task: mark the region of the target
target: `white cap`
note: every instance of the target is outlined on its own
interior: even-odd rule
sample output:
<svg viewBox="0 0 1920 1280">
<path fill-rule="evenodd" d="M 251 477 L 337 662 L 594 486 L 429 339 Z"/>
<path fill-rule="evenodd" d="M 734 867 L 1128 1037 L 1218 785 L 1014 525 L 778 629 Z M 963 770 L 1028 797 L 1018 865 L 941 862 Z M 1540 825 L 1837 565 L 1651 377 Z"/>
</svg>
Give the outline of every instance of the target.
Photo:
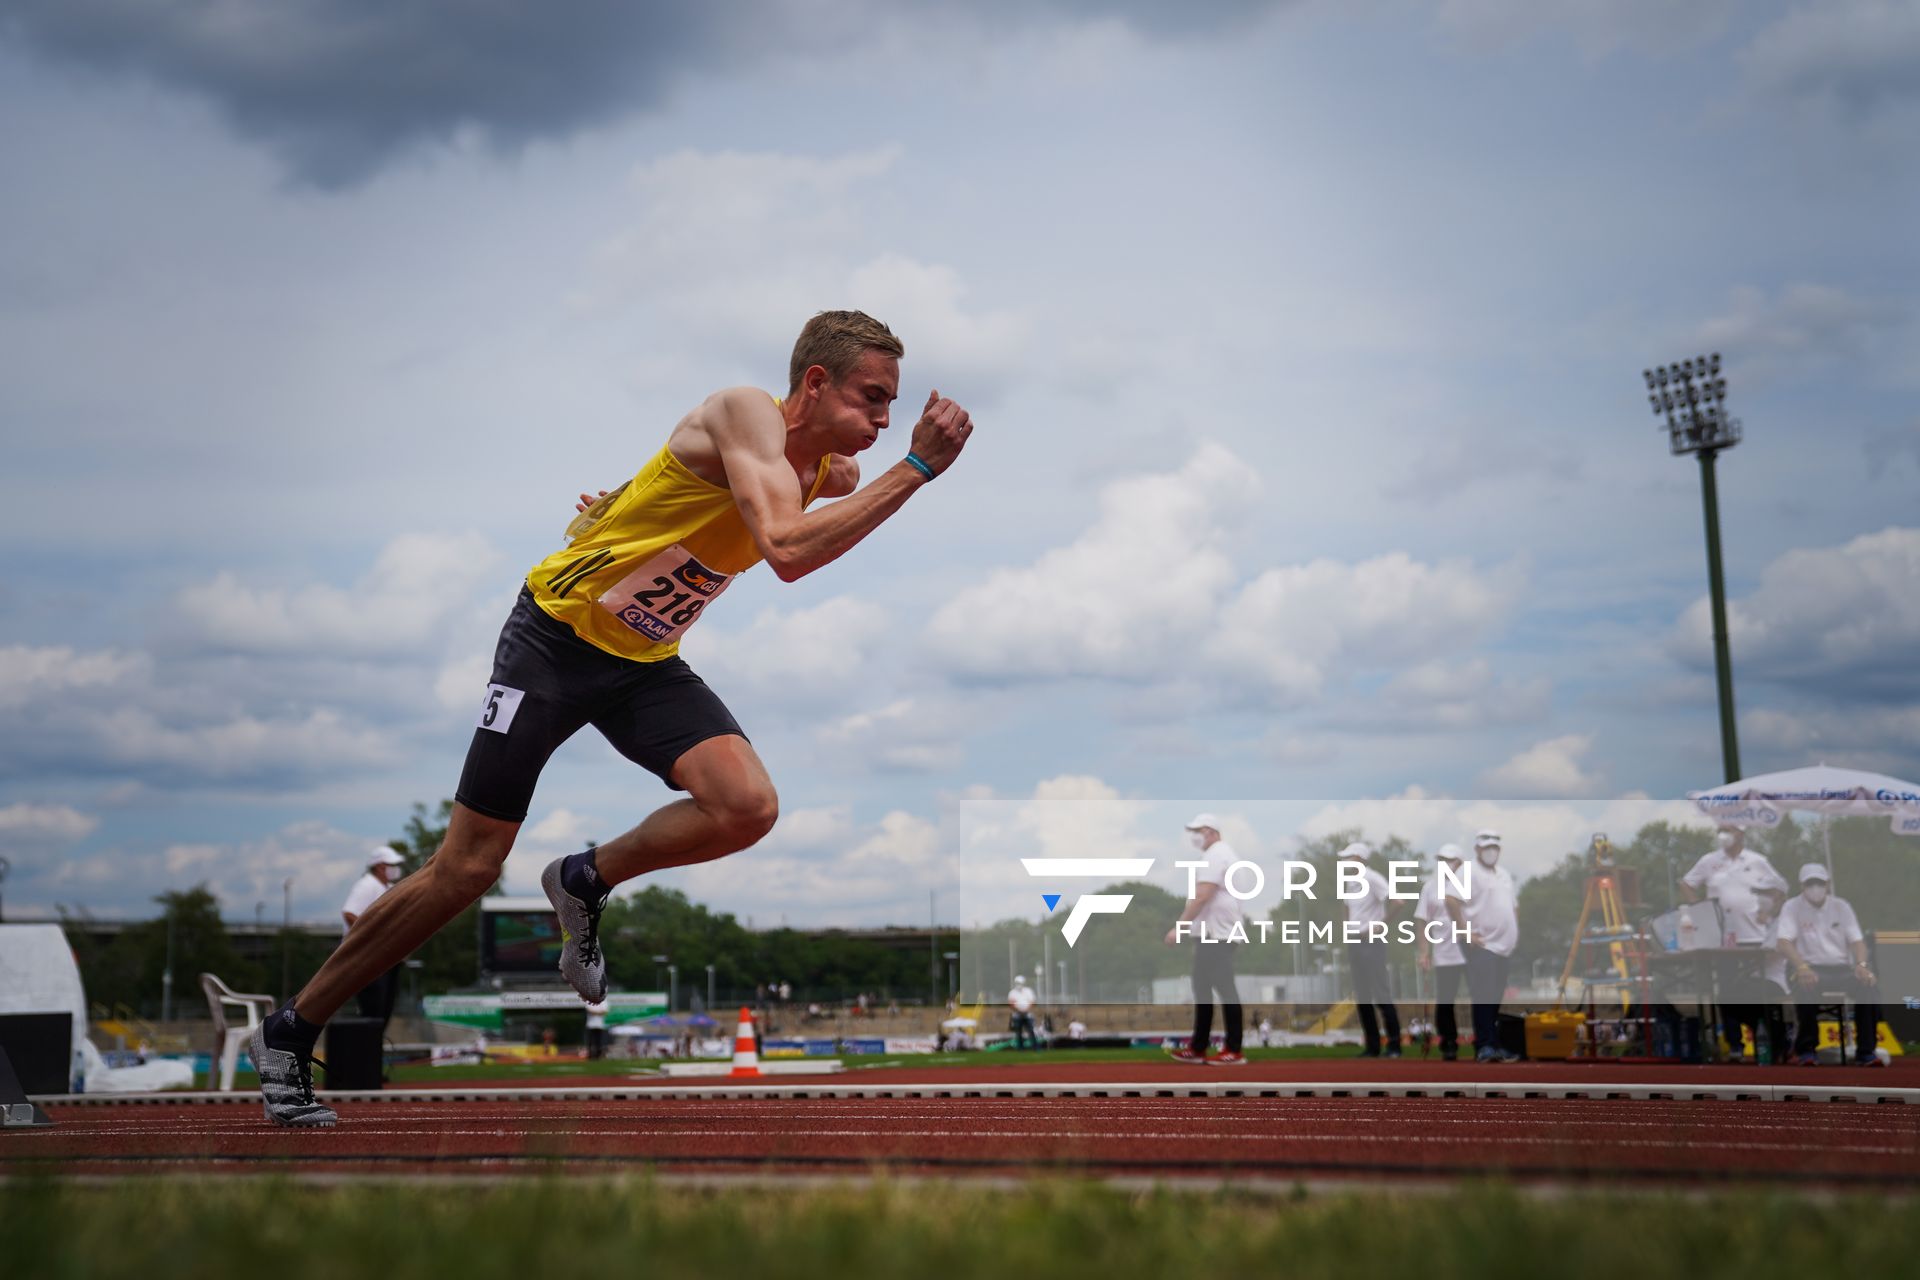
<svg viewBox="0 0 1920 1280">
<path fill-rule="evenodd" d="M 1343 858 L 1354 858 L 1364 861 L 1371 858 L 1373 851 L 1367 843 L 1356 841 L 1344 847 L 1337 856 Z"/>
<path fill-rule="evenodd" d="M 1185 825 L 1185 829 L 1190 831 L 1208 828 L 1218 832 L 1220 828 L 1219 818 L 1209 812 L 1202 812 L 1194 817 Z"/>
<path fill-rule="evenodd" d="M 1799 882 L 1803 884 L 1811 880 L 1819 880 L 1823 882 L 1830 882 L 1831 874 L 1825 865 L 1820 863 L 1807 863 L 1800 868 L 1798 875 Z"/>
<path fill-rule="evenodd" d="M 1440 859 L 1456 861 L 1464 861 L 1464 853 L 1457 844 L 1448 843 L 1441 845 L 1437 852 L 1436 857 Z"/>
<path fill-rule="evenodd" d="M 1497 847 L 1502 846 L 1502 838 L 1498 830 L 1488 829 L 1481 829 L 1475 836 L 1474 845 L 1476 849 L 1492 846 Z"/>
<path fill-rule="evenodd" d="M 397 866 L 404 865 L 404 859 L 387 846 L 378 846 L 368 854 L 368 866 L 379 865 Z"/>
<path fill-rule="evenodd" d="M 1017 975 L 1014 980 L 1015 986 L 1024 985 L 1028 979 L 1023 975 Z"/>
</svg>

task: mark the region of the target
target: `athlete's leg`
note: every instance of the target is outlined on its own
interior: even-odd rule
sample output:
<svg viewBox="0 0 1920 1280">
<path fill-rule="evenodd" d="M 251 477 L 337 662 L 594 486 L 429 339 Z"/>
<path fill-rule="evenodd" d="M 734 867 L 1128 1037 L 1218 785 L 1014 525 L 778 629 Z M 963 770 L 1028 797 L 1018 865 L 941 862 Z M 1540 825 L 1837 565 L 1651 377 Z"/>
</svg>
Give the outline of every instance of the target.
<svg viewBox="0 0 1920 1280">
<path fill-rule="evenodd" d="M 770 831 L 778 815 L 777 794 L 761 760 L 743 736 L 725 735 L 706 739 L 681 754 L 671 770 L 671 782 L 690 796 L 662 807 L 631 830 L 593 850 L 594 870 L 610 886 L 650 872 L 716 859 L 751 846 Z"/>
<path fill-rule="evenodd" d="M 455 803 L 443 844 L 418 873 L 407 877 L 375 901 L 293 1002 L 298 1015 L 309 1023 L 322 1024 L 369 982 L 400 962 L 468 906 L 479 899 L 495 882 L 521 824 L 488 817 Z"/>
</svg>

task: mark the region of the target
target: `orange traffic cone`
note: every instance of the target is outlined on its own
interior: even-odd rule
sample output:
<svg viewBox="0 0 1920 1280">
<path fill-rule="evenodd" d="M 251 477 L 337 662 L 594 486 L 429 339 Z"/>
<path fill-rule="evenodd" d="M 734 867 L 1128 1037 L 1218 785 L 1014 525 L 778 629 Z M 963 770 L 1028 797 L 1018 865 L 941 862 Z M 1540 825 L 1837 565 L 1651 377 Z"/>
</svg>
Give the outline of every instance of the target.
<svg viewBox="0 0 1920 1280">
<path fill-rule="evenodd" d="M 758 1064 L 755 1033 L 750 1009 L 742 1006 L 736 1037 L 732 1069 L 729 1076 L 734 1078 L 747 1077 L 757 1078 L 761 1076 Z"/>
</svg>

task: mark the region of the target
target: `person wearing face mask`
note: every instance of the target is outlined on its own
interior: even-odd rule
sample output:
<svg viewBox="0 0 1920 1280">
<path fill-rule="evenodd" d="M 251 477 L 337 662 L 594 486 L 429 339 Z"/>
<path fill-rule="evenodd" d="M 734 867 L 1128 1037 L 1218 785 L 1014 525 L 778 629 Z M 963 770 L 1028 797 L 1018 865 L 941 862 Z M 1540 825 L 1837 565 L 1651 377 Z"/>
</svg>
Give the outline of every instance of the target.
<svg viewBox="0 0 1920 1280">
<path fill-rule="evenodd" d="M 1841 991 L 1853 1000 L 1855 1063 L 1862 1066 L 1881 1066 L 1874 1047 L 1880 1009 L 1872 998 L 1878 981 L 1869 963 L 1863 932 L 1851 904 L 1831 894 L 1829 871 L 1817 862 L 1800 867 L 1801 894 L 1783 904 L 1778 917 L 1778 946 L 1792 971 L 1791 979 L 1797 995 L 1793 1062 L 1808 1065 L 1817 1062 L 1818 1030 L 1817 1007 L 1810 999 L 1822 991 Z"/>
<path fill-rule="evenodd" d="M 1445 903 L 1436 866 L 1436 874 L 1423 888 L 1414 913 L 1421 924 L 1416 943 L 1416 961 L 1421 969 L 1433 971 L 1436 985 L 1434 1021 L 1443 1060 L 1454 1061 L 1457 1056 L 1458 1032 L 1455 1004 L 1465 973 L 1465 958 L 1460 945 L 1451 935 L 1452 920 Z M 1447 843 L 1439 849 L 1436 857 L 1457 872 L 1465 858 L 1458 844 Z M 1440 940 L 1431 941 L 1427 930 L 1436 927 Z"/>
<path fill-rule="evenodd" d="M 350 932 L 361 915 L 401 877 L 404 861 L 391 847 L 375 846 L 369 853 L 366 873 L 353 884 L 341 909 L 346 932 Z M 380 1018 L 383 1028 L 390 1017 L 397 993 L 401 965 L 396 965 L 377 977 L 357 994 L 356 1002 L 361 1018 Z"/>
<path fill-rule="evenodd" d="M 1365 894 L 1344 900 L 1348 928 L 1345 943 L 1353 985 L 1353 997 L 1362 1026 L 1364 1045 L 1360 1057 L 1400 1058 L 1402 1038 L 1397 1008 L 1392 1000 L 1388 970 L 1388 942 L 1368 940 L 1367 935 L 1373 925 L 1386 923 L 1391 900 L 1385 876 L 1369 866 L 1364 869 Z M 1366 864 L 1373 852 L 1365 842 L 1353 842 L 1341 850 L 1338 856 L 1341 860 Z"/>
<path fill-rule="evenodd" d="M 1774 922 L 1790 888 L 1765 855 L 1745 848 L 1742 829 L 1724 824 L 1716 832 L 1716 848 L 1701 857 L 1680 881 L 1680 891 L 1689 903 L 1705 897 L 1719 904 L 1723 923 L 1723 948 L 1730 951 L 1741 948 L 1775 950 Z M 1753 963 L 1731 955 L 1718 968 L 1716 979 L 1723 998 L 1727 1037 L 1736 1056 L 1741 1053 L 1742 1027 L 1750 1028 L 1757 1050 L 1763 1026 L 1776 1053 L 1784 1044 L 1784 1020 L 1778 1004 L 1778 989 Z"/>
<path fill-rule="evenodd" d="M 1461 896 L 1450 891 L 1444 900 L 1453 922 L 1469 926 L 1472 938 L 1461 946 L 1473 1013 L 1477 1062 L 1512 1062 L 1519 1056 L 1505 1049 L 1498 1040 L 1498 1010 L 1505 993 L 1511 957 L 1519 938 L 1516 889 L 1511 874 L 1500 865 L 1502 839 L 1499 832 L 1484 828 L 1474 837 L 1475 859 Z"/>
<path fill-rule="evenodd" d="M 1220 835 L 1219 819 L 1210 813 L 1200 813 L 1185 826 L 1192 847 L 1206 859 L 1205 866 L 1193 870 L 1195 892 L 1165 940 L 1171 946 L 1182 941 L 1179 923 L 1189 923 L 1188 941 L 1193 948 L 1191 978 L 1194 1007 L 1194 1031 L 1188 1044 L 1170 1052 L 1174 1060 L 1198 1065 L 1243 1065 L 1243 1008 L 1238 995 L 1235 972 L 1235 944 L 1226 940 L 1234 928 L 1244 922 L 1239 902 L 1225 887 L 1225 873 L 1238 857 Z M 1208 1058 L 1215 998 L 1221 1006 L 1225 1031 L 1223 1053 Z"/>
</svg>

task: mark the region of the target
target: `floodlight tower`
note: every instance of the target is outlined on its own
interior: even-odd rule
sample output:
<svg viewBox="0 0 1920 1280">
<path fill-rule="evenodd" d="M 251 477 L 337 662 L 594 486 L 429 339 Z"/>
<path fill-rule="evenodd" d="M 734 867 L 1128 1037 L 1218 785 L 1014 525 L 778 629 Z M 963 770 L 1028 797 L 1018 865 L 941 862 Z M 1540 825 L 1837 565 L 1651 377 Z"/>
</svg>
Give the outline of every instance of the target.
<svg viewBox="0 0 1920 1280">
<path fill-rule="evenodd" d="M 1672 455 L 1696 454 L 1699 461 L 1703 500 L 1720 723 L 1725 781 L 1732 783 L 1740 777 L 1719 531 L 1715 462 L 1717 453 L 1738 443 L 1742 437 L 1741 423 L 1726 413 L 1727 380 L 1721 375 L 1721 357 L 1717 352 L 1643 372 L 1654 416 L 1665 418 Z"/>
</svg>

